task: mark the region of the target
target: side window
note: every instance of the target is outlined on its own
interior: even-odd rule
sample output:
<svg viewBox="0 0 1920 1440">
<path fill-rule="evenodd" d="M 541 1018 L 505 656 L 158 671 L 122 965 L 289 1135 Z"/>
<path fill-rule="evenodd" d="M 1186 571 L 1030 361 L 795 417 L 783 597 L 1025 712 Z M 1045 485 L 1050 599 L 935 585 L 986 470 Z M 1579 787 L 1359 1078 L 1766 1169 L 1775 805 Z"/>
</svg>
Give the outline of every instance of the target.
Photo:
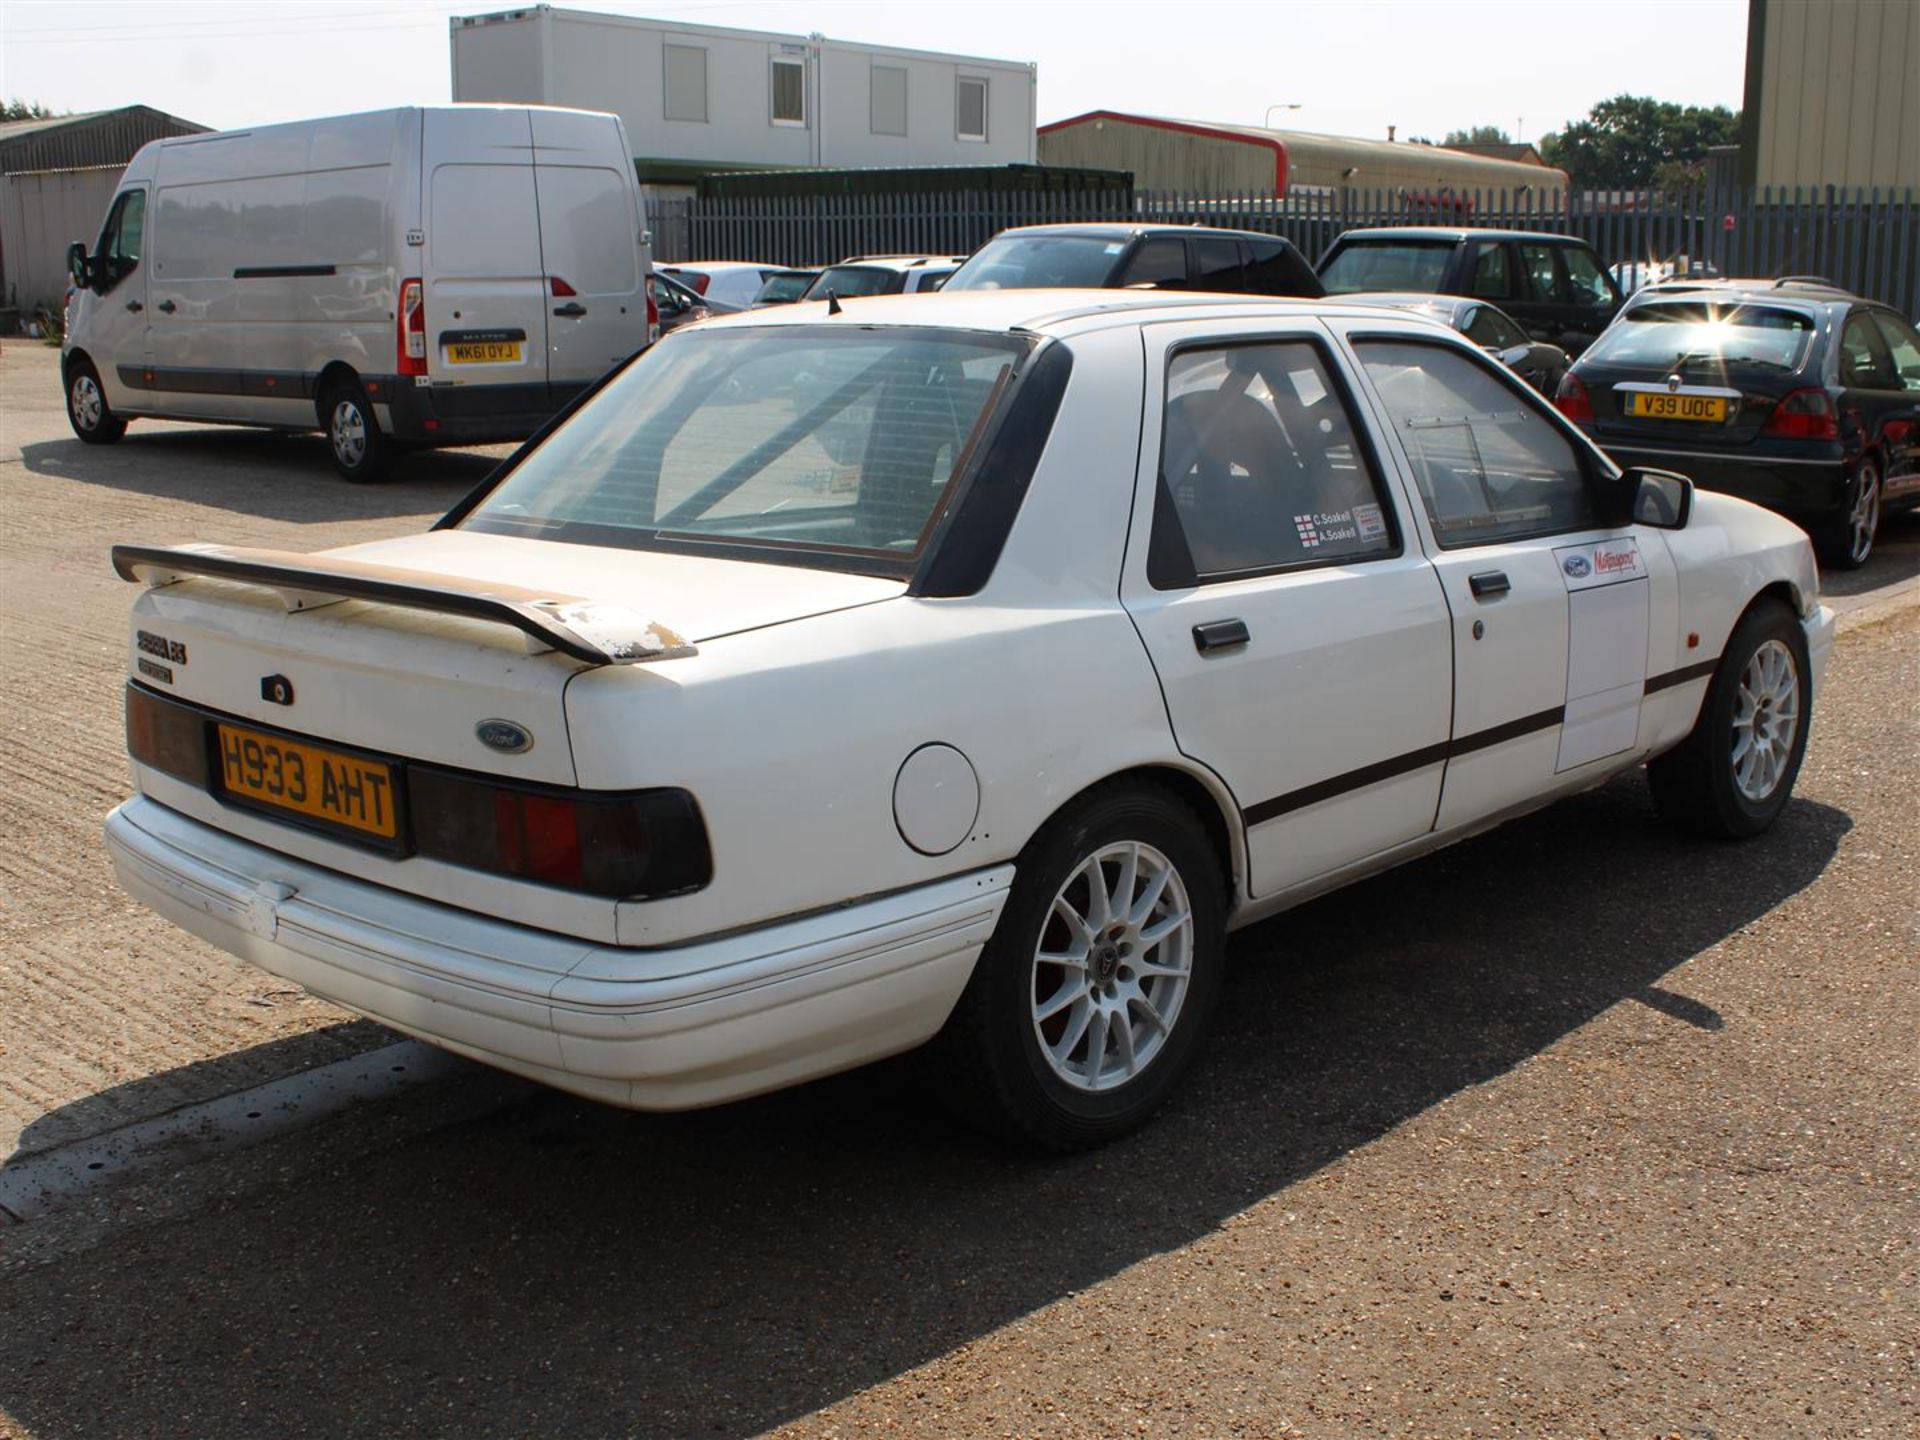
<svg viewBox="0 0 1920 1440">
<path fill-rule="evenodd" d="M 1495 243 L 1483 246 L 1476 258 L 1471 293 L 1478 297 L 1492 299 L 1508 299 L 1513 297 L 1512 271 L 1507 245 Z"/>
<path fill-rule="evenodd" d="M 109 285 L 117 283 L 137 267 L 142 253 L 146 191 L 137 189 L 123 193 L 117 200 L 103 228 L 98 250 L 105 263 L 107 281 Z"/>
<path fill-rule="evenodd" d="M 1873 317 L 1887 345 L 1895 372 L 1902 388 L 1909 391 L 1920 391 L 1920 331 L 1903 319 L 1884 312 L 1873 312 Z"/>
<path fill-rule="evenodd" d="M 1318 296 L 1320 288 L 1311 268 L 1293 247 L 1281 240 L 1254 239 L 1244 242 L 1248 257 L 1244 286 L 1248 293 L 1271 295 Z"/>
<path fill-rule="evenodd" d="M 1841 337 L 1840 378 L 1843 385 L 1876 390 L 1890 390 L 1902 388 L 1895 377 L 1893 362 L 1869 312 L 1854 312 L 1846 321 Z"/>
<path fill-rule="evenodd" d="M 1120 288 L 1139 287 L 1166 290 L 1183 290 L 1187 288 L 1186 249 L 1184 241 L 1176 237 L 1158 237 L 1142 243 L 1122 273 L 1117 283 Z"/>
<path fill-rule="evenodd" d="M 1476 308 L 1464 333 L 1478 345 L 1502 350 L 1528 343 L 1525 338 L 1495 307 L 1481 306 Z"/>
<path fill-rule="evenodd" d="M 1521 244 L 1517 247 L 1522 271 L 1525 277 L 1527 296 L 1536 301 L 1557 303 L 1563 300 L 1556 267 L 1554 246 Z"/>
<path fill-rule="evenodd" d="M 1573 304 L 1585 308 L 1608 309 L 1616 303 L 1616 298 L 1607 278 L 1600 269 L 1593 256 L 1584 249 L 1569 246 L 1561 248 L 1561 257 L 1565 266 Z"/>
<path fill-rule="evenodd" d="M 1163 588 L 1302 564 L 1344 562 L 1396 553 L 1396 542 L 1373 469 L 1356 439 L 1354 424 L 1316 347 L 1303 341 L 1180 351 L 1170 361 L 1161 455 L 1162 502 L 1156 515 L 1152 550 L 1163 556 L 1183 547 L 1191 559 L 1191 573 L 1161 575 L 1150 560 L 1151 579 Z"/>
<path fill-rule="evenodd" d="M 1465 355 L 1431 345 L 1378 341 L 1358 346 L 1369 375 L 1389 413 L 1409 459 L 1438 542 L 1444 549 L 1484 544 L 1591 527 L 1599 522 L 1593 497 L 1575 448 L 1517 391 Z"/>
<path fill-rule="evenodd" d="M 1241 247 L 1236 240 L 1213 237 L 1195 239 L 1195 289 L 1210 292 L 1239 292 L 1244 286 Z"/>
</svg>

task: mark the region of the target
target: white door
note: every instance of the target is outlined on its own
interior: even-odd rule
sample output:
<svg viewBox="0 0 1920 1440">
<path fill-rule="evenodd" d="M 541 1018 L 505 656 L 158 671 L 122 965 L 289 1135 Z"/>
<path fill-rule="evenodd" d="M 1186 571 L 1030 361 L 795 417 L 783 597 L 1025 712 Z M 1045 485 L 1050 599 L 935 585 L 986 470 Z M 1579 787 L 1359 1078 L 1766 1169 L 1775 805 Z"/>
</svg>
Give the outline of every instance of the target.
<svg viewBox="0 0 1920 1440">
<path fill-rule="evenodd" d="M 1429 341 L 1362 337 L 1354 346 L 1424 507 L 1419 522 L 1452 613 L 1455 711 L 1438 828 L 1449 829 L 1525 805 L 1579 778 L 1584 767 L 1628 757 L 1637 745 L 1656 577 L 1671 590 L 1671 568 L 1665 549 L 1627 525 L 1608 525 L 1590 462 L 1516 378 L 1476 354 Z"/>
<path fill-rule="evenodd" d="M 487 387 L 473 402 L 493 412 L 534 412 L 547 410 L 547 283 L 542 263 L 530 120 L 525 109 L 475 110 L 424 112 L 422 129 L 427 185 L 424 249 L 427 365 L 432 385 L 452 390 L 435 401 L 442 413 L 472 413 L 459 401 L 458 390 Z"/>
<path fill-rule="evenodd" d="M 620 133 L 602 116 L 563 111 L 532 111 L 541 250 L 548 283 L 549 377 L 557 405 L 647 344 L 647 312 L 636 189 L 630 160 L 613 145 Z"/>
<path fill-rule="evenodd" d="M 1239 803 L 1247 835 L 1251 893 L 1269 895 L 1427 833 L 1434 823 L 1448 741 L 1452 679 L 1448 611 L 1434 572 L 1414 541 L 1397 495 L 1363 436 L 1338 362 L 1317 326 L 1246 336 L 1247 325 L 1211 323 L 1149 327 L 1146 336 L 1146 407 L 1136 515 L 1121 592 L 1158 672 L 1178 745 L 1221 777 Z"/>
<path fill-rule="evenodd" d="M 155 397 L 149 347 L 148 266 L 142 262 L 146 247 L 148 192 L 143 186 L 123 190 L 111 204 L 91 261 L 96 277 L 95 287 L 85 295 L 86 323 L 78 327 L 81 347 L 91 353 L 110 407 L 116 410 L 153 411 Z"/>
</svg>

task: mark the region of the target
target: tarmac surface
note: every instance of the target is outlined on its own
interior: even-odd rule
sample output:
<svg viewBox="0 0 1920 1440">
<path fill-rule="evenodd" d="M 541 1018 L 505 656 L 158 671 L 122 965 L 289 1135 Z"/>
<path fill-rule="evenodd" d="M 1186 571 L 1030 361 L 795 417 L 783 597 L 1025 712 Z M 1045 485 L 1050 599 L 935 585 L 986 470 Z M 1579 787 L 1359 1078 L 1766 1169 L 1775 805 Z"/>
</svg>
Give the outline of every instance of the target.
<svg viewBox="0 0 1920 1440">
<path fill-rule="evenodd" d="M 1795 799 L 1772 832 L 1743 846 L 1709 846 L 1667 832 L 1635 775 L 1238 934 L 1218 1030 L 1170 1108 L 1142 1133 L 1091 1156 L 1037 1162 L 954 1129 L 895 1063 L 714 1112 L 658 1118 L 612 1111 L 468 1066 L 224 1151 L 220 1135 L 0 1231 L 0 1440 L 125 1436 L 1370 1436 L 1895 1437 L 1920 1431 L 1920 1066 L 1920 805 L 1920 520 L 1892 520 L 1873 565 L 1828 587 L 1845 620 Z M 209 539 L 310 549 L 419 528 L 481 478 L 497 451 L 420 456 L 400 482 L 367 489 L 336 482 L 317 440 L 140 423 L 117 448 L 83 448 L 66 432 L 51 349 L 0 345 L 1 808 L 16 839 L 0 851 L 0 1156 L 19 1164 L 393 1043 L 393 1034 L 299 995 L 152 918 L 114 888 L 97 826 L 127 789 L 119 720 L 129 588 L 105 564 L 111 542 Z"/>
</svg>

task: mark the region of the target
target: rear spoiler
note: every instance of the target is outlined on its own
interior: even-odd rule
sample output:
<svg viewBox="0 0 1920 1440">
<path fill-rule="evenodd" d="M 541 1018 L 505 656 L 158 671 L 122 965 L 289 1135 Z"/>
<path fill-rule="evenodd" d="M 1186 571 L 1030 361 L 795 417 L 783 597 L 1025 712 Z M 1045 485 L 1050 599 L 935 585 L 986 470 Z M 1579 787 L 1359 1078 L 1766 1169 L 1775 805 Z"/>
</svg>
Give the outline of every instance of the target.
<svg viewBox="0 0 1920 1440">
<path fill-rule="evenodd" d="M 490 621 L 516 628 L 538 644 L 594 665 L 615 665 L 694 655 L 696 648 L 672 630 L 624 608 L 597 601 L 336 556 L 310 555 L 269 549 L 198 545 L 172 548 L 116 544 L 110 554 L 120 578 L 158 588 L 192 577 L 210 577 L 276 590 L 289 610 L 313 609 L 349 598 Z"/>
</svg>

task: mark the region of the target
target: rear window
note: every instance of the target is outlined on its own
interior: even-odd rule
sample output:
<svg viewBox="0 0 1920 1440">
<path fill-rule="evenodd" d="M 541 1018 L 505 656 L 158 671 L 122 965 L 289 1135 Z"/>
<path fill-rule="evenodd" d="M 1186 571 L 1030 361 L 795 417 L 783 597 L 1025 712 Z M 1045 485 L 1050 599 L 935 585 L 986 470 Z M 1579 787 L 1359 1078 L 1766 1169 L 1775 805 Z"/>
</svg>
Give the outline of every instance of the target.
<svg viewBox="0 0 1920 1440">
<path fill-rule="evenodd" d="M 901 279 L 897 272 L 879 268 L 848 266 L 830 268 L 822 272 L 806 292 L 806 299 L 825 299 L 830 289 L 835 296 L 842 299 L 893 293 Z"/>
<path fill-rule="evenodd" d="M 759 291 L 756 299 L 761 302 L 783 302 L 800 300 L 816 276 L 814 271 L 777 274 L 768 279 Z"/>
<path fill-rule="evenodd" d="M 971 443 L 1027 345 L 1010 337 L 923 329 L 866 331 L 795 326 L 680 334 L 638 360 L 526 457 L 463 522 L 467 528 L 584 543 L 648 549 L 758 549 L 772 559 L 880 574 L 905 574 L 921 552 Z"/>
<path fill-rule="evenodd" d="M 1131 242 L 1128 238 L 1078 235 L 1002 235 L 983 246 L 948 280 L 944 290 L 1104 287 Z"/>
<path fill-rule="evenodd" d="M 1699 300 L 1653 303 L 1627 311 L 1588 350 L 1582 360 L 1619 366 L 1670 369 L 1688 363 L 1722 367 L 1798 371 L 1807 358 L 1816 326 L 1812 315 L 1780 307 L 1748 304 L 1721 305 Z"/>
<path fill-rule="evenodd" d="M 1367 292 L 1438 292 L 1457 245 L 1449 241 L 1395 241 L 1391 242 L 1362 242 L 1345 245 L 1333 256 L 1319 276 L 1327 295 Z"/>
</svg>

